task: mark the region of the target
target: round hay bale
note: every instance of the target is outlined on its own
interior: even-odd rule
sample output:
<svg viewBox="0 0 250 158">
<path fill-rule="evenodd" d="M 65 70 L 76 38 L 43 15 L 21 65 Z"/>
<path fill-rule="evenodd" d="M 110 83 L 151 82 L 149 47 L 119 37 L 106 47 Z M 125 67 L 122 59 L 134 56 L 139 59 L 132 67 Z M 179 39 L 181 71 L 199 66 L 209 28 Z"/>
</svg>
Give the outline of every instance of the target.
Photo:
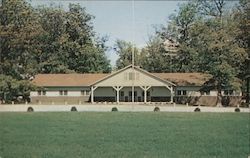
<svg viewBox="0 0 250 158">
<path fill-rule="evenodd" d="M 77 112 L 77 108 L 74 106 L 72 107 L 71 108 L 72 113 L 73 112 Z"/>
<path fill-rule="evenodd" d="M 155 107 L 154 110 L 154 112 L 159 112 L 160 110 L 160 108 L 159 107 Z"/>
<path fill-rule="evenodd" d="M 118 108 L 116 107 L 114 107 L 110 110 L 113 112 L 119 111 L 118 110 Z"/>
<path fill-rule="evenodd" d="M 240 112 L 240 108 L 235 108 L 235 112 Z"/>
<path fill-rule="evenodd" d="M 201 112 L 200 108 L 196 107 L 198 108 L 195 108 L 194 112 Z"/>
<path fill-rule="evenodd" d="M 28 107 L 27 112 L 33 112 L 35 110 L 31 107 Z"/>
</svg>

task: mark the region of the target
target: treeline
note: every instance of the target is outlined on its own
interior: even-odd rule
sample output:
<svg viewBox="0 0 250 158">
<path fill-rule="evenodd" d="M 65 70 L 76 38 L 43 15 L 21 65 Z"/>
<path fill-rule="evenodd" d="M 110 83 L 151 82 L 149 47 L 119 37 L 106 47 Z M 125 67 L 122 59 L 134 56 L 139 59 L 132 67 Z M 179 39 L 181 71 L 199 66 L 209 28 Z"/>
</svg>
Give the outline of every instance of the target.
<svg viewBox="0 0 250 158">
<path fill-rule="evenodd" d="M 93 16 L 87 13 L 85 9 L 79 5 L 71 4 L 68 7 L 67 11 L 59 7 L 43 7 L 33 8 L 26 0 L 3 0 L 0 9 L 0 100 L 16 100 L 18 96 L 26 98 L 26 94 L 34 87 L 26 81 L 32 78 L 36 73 L 81 73 L 104 72 L 110 72 L 111 70 L 110 62 L 105 55 L 105 51 L 107 50 L 105 43 L 107 39 L 103 37 L 98 37 L 94 31 L 92 24 Z M 25 84 L 26 89 L 22 90 Z"/>
<path fill-rule="evenodd" d="M 239 78 L 245 82 L 246 77 L 250 72 L 249 58 L 250 56 L 249 46 L 250 38 L 250 23 L 249 19 L 250 15 L 250 2 L 246 0 L 242 0 L 237 4 L 226 5 L 230 1 L 220 0 L 202 1 L 194 0 L 180 5 L 178 12 L 170 16 L 168 24 L 157 28 L 155 32 L 149 40 L 146 47 L 140 49 L 135 47 L 135 63 L 150 72 L 199 72 L 212 74 L 213 78 L 206 84 L 207 91 L 210 88 L 216 88 L 221 96 L 221 89 L 226 87 L 230 89 L 234 89 L 245 88 Z M 119 57 L 116 65 L 118 69 L 129 64 L 132 57 L 130 52 L 134 46 L 129 42 L 117 40 L 115 49 Z M 171 48 L 171 42 L 173 46 Z"/>
</svg>

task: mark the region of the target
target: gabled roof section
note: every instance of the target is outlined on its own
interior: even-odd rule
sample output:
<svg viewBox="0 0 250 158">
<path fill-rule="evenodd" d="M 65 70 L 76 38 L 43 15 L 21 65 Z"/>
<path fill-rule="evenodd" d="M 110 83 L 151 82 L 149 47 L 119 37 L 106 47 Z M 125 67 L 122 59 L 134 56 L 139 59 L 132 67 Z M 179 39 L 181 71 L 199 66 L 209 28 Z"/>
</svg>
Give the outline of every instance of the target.
<svg viewBox="0 0 250 158">
<path fill-rule="evenodd" d="M 169 84 L 175 86 L 176 86 L 174 83 L 170 82 L 167 80 L 160 78 L 159 77 L 154 75 L 154 74 L 148 72 L 142 69 L 138 66 L 134 66 L 134 70 L 135 69 L 141 72 L 146 74 L 151 77 L 157 80 L 165 83 L 169 85 Z M 118 74 L 128 69 L 133 67 L 132 63 L 131 65 L 129 65 L 113 73 L 112 73 L 109 75 L 97 81 L 92 84 L 93 85 L 97 84 L 103 81 L 108 79 L 109 78 Z"/>
<path fill-rule="evenodd" d="M 110 74 L 105 74 L 99 73 L 101 74 L 39 74 L 35 76 L 34 80 L 31 82 L 38 86 L 45 87 L 57 87 L 64 86 L 68 87 L 69 86 L 74 87 L 89 86 L 94 82 Z"/>
</svg>

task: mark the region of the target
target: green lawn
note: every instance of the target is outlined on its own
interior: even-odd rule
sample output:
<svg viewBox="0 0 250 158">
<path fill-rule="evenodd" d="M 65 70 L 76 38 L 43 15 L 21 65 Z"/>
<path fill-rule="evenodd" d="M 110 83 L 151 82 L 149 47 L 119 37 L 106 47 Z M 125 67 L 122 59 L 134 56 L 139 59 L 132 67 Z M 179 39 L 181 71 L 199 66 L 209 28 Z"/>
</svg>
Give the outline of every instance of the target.
<svg viewBox="0 0 250 158">
<path fill-rule="evenodd" d="M 76 158 L 80 157 L 89 158 L 113 158 L 156 158 L 154 157 L 171 158 L 245 158 L 249 155 L 250 145 L 249 138 L 250 140 L 249 114 L 245 113 L 177 113 L 131 113 L 119 112 L 101 113 L 83 112 L 39 113 L 0 113 L 0 158 Z"/>
</svg>

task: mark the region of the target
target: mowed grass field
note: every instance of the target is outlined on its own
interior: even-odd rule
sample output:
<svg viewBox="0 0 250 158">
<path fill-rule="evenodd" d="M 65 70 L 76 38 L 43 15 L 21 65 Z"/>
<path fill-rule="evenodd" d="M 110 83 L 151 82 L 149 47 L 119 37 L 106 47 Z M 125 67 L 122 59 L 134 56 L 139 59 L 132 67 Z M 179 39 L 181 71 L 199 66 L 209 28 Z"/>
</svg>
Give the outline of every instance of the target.
<svg viewBox="0 0 250 158">
<path fill-rule="evenodd" d="M 154 112 L 136 113 L 114 112 L 105 113 L 83 112 L 79 112 L 41 113 L 37 112 L 35 113 L 0 113 L 0 157 L 3 158 L 98 158 L 195 158 L 246 158 L 250 153 L 250 130 L 249 125 L 250 123 L 249 114 L 245 113 L 176 113 Z"/>
</svg>

